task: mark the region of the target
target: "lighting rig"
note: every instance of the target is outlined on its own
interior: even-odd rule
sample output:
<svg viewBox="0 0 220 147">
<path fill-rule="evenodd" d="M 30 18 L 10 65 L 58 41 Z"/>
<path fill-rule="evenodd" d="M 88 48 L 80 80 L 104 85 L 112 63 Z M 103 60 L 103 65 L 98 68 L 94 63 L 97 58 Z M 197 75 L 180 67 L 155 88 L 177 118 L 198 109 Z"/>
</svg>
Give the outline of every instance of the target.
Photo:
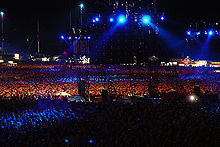
<svg viewBox="0 0 220 147">
<path fill-rule="evenodd" d="M 186 37 L 189 38 L 195 39 L 196 38 L 213 37 L 217 39 L 220 39 L 220 20 L 218 21 L 217 21 L 210 23 L 211 22 L 207 23 L 207 22 L 202 20 L 202 21 L 194 23 L 194 24 L 189 25 L 189 29 L 186 32 Z"/>
<path fill-rule="evenodd" d="M 104 58 L 106 62 L 110 61 L 110 63 L 132 62 L 135 55 L 139 59 L 146 59 L 147 55 L 152 55 L 158 47 L 160 43 L 157 43 L 158 30 L 157 26 L 161 24 L 166 22 L 166 16 L 162 13 L 157 13 L 156 0 L 133 0 L 129 1 L 117 0 L 103 0 L 102 4 L 107 4 L 107 7 L 101 6 L 97 6 L 99 8 L 96 14 L 92 13 L 85 14 L 86 18 L 83 19 L 83 24 L 78 25 L 71 29 L 74 31 L 70 34 L 60 36 L 61 40 L 65 41 L 66 43 L 75 44 L 76 54 L 83 54 L 82 50 L 87 50 L 87 52 L 91 58 Z M 83 9 L 86 9 L 86 5 L 84 5 Z M 112 9 L 109 11 L 105 9 Z M 98 5 L 101 5 L 99 1 Z M 141 54 L 141 57 L 138 56 Z"/>
<path fill-rule="evenodd" d="M 112 17 L 106 18 L 101 19 L 101 17 L 96 17 L 92 18 L 92 19 L 88 25 L 91 29 L 91 26 L 95 27 L 94 26 L 99 24 L 103 22 L 105 26 L 106 25 L 106 21 L 109 25 L 115 24 L 116 25 L 122 25 L 126 23 L 135 23 L 139 26 L 144 27 L 148 26 L 149 28 L 152 23 L 152 20 L 150 15 L 141 15 L 138 19 L 136 18 L 132 20 L 133 19 L 130 19 L 123 14 L 121 14 L 116 17 Z M 67 35 L 68 36 L 61 35 L 60 38 L 63 39 L 70 39 L 68 40 L 75 39 L 91 39 L 91 37 L 87 35 L 88 36 L 82 35 L 81 36 L 82 29 L 79 28 L 78 31 L 79 29 L 78 33 L 73 33 L 73 36 Z M 165 20 L 165 16 L 164 15 L 160 17 L 160 21 L 164 21 Z M 82 27 L 85 32 L 87 32 L 84 27 Z M 76 29 L 74 28 L 73 28 L 74 30 Z M 190 33 L 192 32 L 187 32 Z"/>
<path fill-rule="evenodd" d="M 90 32 L 95 33 L 96 32 L 92 31 L 98 28 L 96 27 L 103 28 L 103 26 L 109 26 L 118 25 L 126 27 L 128 25 L 135 25 L 135 23 L 138 29 L 142 28 L 145 29 L 152 29 L 152 31 L 150 32 L 156 31 L 151 28 L 152 27 L 151 25 L 157 26 L 160 22 L 161 23 L 166 20 L 164 13 L 158 13 L 157 8 L 157 1 L 155 0 L 132 0 L 128 1 L 120 0 L 103 0 L 103 2 L 99 2 L 95 0 L 91 0 L 91 3 L 93 3 L 97 5 L 97 14 L 88 14 L 87 22 L 84 22 L 84 24 L 72 29 L 77 29 L 82 30 L 77 32 L 73 30 L 73 34 L 71 37 L 73 38 L 78 37 L 83 34 L 81 31 L 84 31 L 88 33 L 79 38 L 83 40 L 85 36 L 92 36 Z M 111 8 L 111 13 L 110 15 L 105 13 L 105 12 L 100 12 L 99 9 L 103 9 L 101 10 L 104 11 L 110 8 Z M 85 9 L 86 9 L 86 6 L 82 3 L 79 4 L 80 10 Z M 94 29 L 89 32 L 89 28 Z M 89 34 L 90 33 L 90 35 L 86 35 Z"/>
</svg>

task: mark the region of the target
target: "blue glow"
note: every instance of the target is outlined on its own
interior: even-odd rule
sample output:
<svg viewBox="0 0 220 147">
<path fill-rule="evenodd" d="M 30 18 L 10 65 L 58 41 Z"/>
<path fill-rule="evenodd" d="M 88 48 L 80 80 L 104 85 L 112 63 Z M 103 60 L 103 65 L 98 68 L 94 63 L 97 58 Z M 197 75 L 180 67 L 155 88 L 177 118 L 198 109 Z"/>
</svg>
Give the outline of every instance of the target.
<svg viewBox="0 0 220 147">
<path fill-rule="evenodd" d="M 68 39 L 71 40 L 72 38 L 70 35 Z"/>
<path fill-rule="evenodd" d="M 93 143 L 93 140 L 89 140 L 89 143 Z"/>
<path fill-rule="evenodd" d="M 99 22 L 100 19 L 97 17 L 95 19 L 96 22 Z"/>
<path fill-rule="evenodd" d="M 87 37 L 84 37 L 84 39 L 87 39 Z"/>
<path fill-rule="evenodd" d="M 4 12 L 1 12 L 1 15 L 4 15 Z"/>
<path fill-rule="evenodd" d="M 69 143 L 69 141 L 67 139 L 63 140 L 67 143 Z"/>
<path fill-rule="evenodd" d="M 196 32 L 196 34 L 198 37 L 201 33 L 200 32 Z"/>
<path fill-rule="evenodd" d="M 88 35 L 88 39 L 91 39 L 90 35 L 89 37 Z"/>
<path fill-rule="evenodd" d="M 117 16 L 117 21 L 116 25 L 114 25 L 108 29 L 103 33 L 102 34 L 97 41 L 98 42 L 94 44 L 92 48 L 96 48 L 97 51 L 102 49 L 102 48 L 109 40 L 113 35 L 117 29 L 120 25 L 124 25 L 123 24 L 119 24 L 118 22 L 118 18 Z"/>
<path fill-rule="evenodd" d="M 212 35 L 214 35 L 214 34 L 213 30 L 208 30 L 208 32 L 207 30 L 205 34 L 208 35 L 208 36 L 205 41 L 201 46 L 200 52 L 198 56 L 199 56 L 200 60 L 202 57 L 203 59 L 207 58 L 207 54 L 209 53 L 210 45 L 210 43 Z"/>
<path fill-rule="evenodd" d="M 110 18 L 109 21 L 112 22 L 115 20 L 112 18 Z"/>
<path fill-rule="evenodd" d="M 162 21 L 166 19 L 164 18 L 166 17 L 162 16 L 160 18 Z"/>
<path fill-rule="evenodd" d="M 118 22 L 122 24 L 123 23 L 125 23 L 126 19 L 125 15 L 120 15 L 118 18 Z"/>
<path fill-rule="evenodd" d="M 143 16 L 142 21 L 144 24 L 149 24 L 150 22 L 150 18 L 151 20 L 150 16 L 146 15 L 147 16 Z"/>
<path fill-rule="evenodd" d="M 45 102 L 38 101 L 38 108 L 40 109 L 34 109 L 26 110 L 23 112 L 16 113 L 16 114 L 13 112 L 9 114 L 7 113 L 0 113 L 0 122 L 1 128 L 7 128 L 13 132 L 10 132 L 14 134 L 14 133 L 27 130 L 27 126 L 29 128 L 35 128 L 41 126 L 47 126 L 53 124 L 50 122 L 62 123 L 62 120 L 67 119 L 69 120 L 78 119 L 73 110 L 64 106 L 56 105 L 58 104 L 53 105 L 53 108 L 49 108 L 52 107 L 43 103 Z M 68 142 L 70 142 L 66 139 L 63 141 Z"/>
<path fill-rule="evenodd" d="M 187 31 L 187 35 L 191 35 L 191 31 Z"/>
<path fill-rule="evenodd" d="M 78 39 L 78 37 L 75 37 L 75 39 Z"/>
<path fill-rule="evenodd" d="M 94 18 L 92 21 L 94 24 L 96 22 Z"/>
<path fill-rule="evenodd" d="M 211 29 L 208 33 L 211 37 L 214 33 Z"/>
<path fill-rule="evenodd" d="M 84 6 L 84 4 L 80 4 L 80 7 L 83 8 Z"/>
<path fill-rule="evenodd" d="M 135 23 L 136 22 L 139 20 L 135 19 Z"/>
<path fill-rule="evenodd" d="M 65 37 L 63 35 L 59 38 L 64 39 Z"/>
</svg>

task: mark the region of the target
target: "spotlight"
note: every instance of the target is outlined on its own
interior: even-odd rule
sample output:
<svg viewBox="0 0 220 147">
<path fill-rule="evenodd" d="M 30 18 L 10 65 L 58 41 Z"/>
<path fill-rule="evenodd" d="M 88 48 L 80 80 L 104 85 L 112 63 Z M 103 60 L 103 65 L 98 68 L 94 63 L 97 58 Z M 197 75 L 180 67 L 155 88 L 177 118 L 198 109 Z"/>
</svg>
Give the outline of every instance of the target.
<svg viewBox="0 0 220 147">
<path fill-rule="evenodd" d="M 187 31 L 187 35 L 191 35 L 191 31 Z"/>
<path fill-rule="evenodd" d="M 93 143 L 93 140 L 89 140 L 89 143 Z"/>
<path fill-rule="evenodd" d="M 192 94 L 188 96 L 188 101 L 191 102 L 197 102 L 198 100 L 198 96 L 194 94 Z"/>
<path fill-rule="evenodd" d="M 165 18 L 166 17 L 162 16 L 161 15 L 160 20 L 164 21 L 162 20 L 165 20 Z"/>
<path fill-rule="evenodd" d="M 97 21 L 94 19 L 91 21 L 94 23 Z"/>
<path fill-rule="evenodd" d="M 73 38 L 71 36 L 67 39 L 71 40 Z"/>
<path fill-rule="evenodd" d="M 64 39 L 65 37 L 63 35 L 59 38 Z"/>
<path fill-rule="evenodd" d="M 147 16 L 143 16 L 142 21 L 145 25 L 146 24 L 150 23 L 150 18 L 151 20 L 150 16 L 146 15 Z"/>
<path fill-rule="evenodd" d="M 87 37 L 84 37 L 84 39 L 87 39 Z"/>
<path fill-rule="evenodd" d="M 195 96 L 190 96 L 190 100 L 193 101 L 195 100 Z"/>
<path fill-rule="evenodd" d="M 99 22 L 99 18 L 97 16 L 95 19 L 96 22 Z"/>
<path fill-rule="evenodd" d="M 211 37 L 214 33 L 211 29 L 208 33 Z"/>
<path fill-rule="evenodd" d="M 110 18 L 109 21 L 112 22 L 115 20 L 112 18 Z"/>
<path fill-rule="evenodd" d="M 78 39 L 78 37 L 75 37 L 75 39 Z"/>
<path fill-rule="evenodd" d="M 198 37 L 201 33 L 200 32 L 196 32 L 196 34 Z"/>
<path fill-rule="evenodd" d="M 121 23 L 125 23 L 126 19 L 127 18 L 123 15 L 120 15 L 118 18 L 118 22 Z"/>
<path fill-rule="evenodd" d="M 91 37 L 89 36 L 86 38 L 91 39 Z"/>
<path fill-rule="evenodd" d="M 135 17 L 135 22 L 137 22 L 138 21 Z"/>
</svg>

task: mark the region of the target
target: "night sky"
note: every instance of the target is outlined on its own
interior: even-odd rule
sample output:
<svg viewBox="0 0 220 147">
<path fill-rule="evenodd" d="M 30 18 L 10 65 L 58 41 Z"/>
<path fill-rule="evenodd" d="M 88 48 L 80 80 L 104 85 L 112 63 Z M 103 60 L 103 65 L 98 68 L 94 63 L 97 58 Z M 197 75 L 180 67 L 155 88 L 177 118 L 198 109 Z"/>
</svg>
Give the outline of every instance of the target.
<svg viewBox="0 0 220 147">
<path fill-rule="evenodd" d="M 71 6 L 72 12 L 72 16 L 73 24 L 77 24 L 79 19 L 79 9 L 78 5 L 80 2 L 76 0 L 43 0 L 20 1 L 8 0 L 5 2 L 0 4 L 0 10 L 4 11 L 6 15 L 5 16 L 4 26 L 6 42 L 14 49 L 18 49 L 26 52 L 28 47 L 33 39 L 36 40 L 36 26 L 37 16 L 41 17 L 40 18 L 40 26 L 41 48 L 43 53 L 48 54 L 59 54 L 64 50 L 63 45 L 59 38 L 60 34 L 68 32 L 69 26 L 69 11 Z M 175 33 L 181 37 L 183 36 L 185 32 L 186 26 L 192 22 L 198 21 L 202 19 L 207 20 L 211 22 L 215 22 L 216 20 L 220 20 L 220 1 L 214 0 L 203 1 L 199 0 L 158 0 L 158 4 L 160 12 L 165 12 L 165 16 L 166 16 L 169 23 L 173 23 L 170 26 L 170 30 Z M 93 3 L 88 0 L 84 1 L 86 11 L 91 11 L 96 9 Z M 31 51 L 37 49 L 37 43 L 38 42 L 34 41 L 29 49 Z M 219 56 L 220 52 L 218 49 L 216 52 Z"/>
</svg>

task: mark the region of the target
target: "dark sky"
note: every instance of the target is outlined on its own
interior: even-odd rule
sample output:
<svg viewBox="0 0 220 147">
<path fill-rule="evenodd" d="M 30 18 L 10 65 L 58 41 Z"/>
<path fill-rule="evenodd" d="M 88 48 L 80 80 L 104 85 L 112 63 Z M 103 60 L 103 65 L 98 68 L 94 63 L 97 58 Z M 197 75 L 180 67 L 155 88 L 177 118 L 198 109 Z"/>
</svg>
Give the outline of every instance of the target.
<svg viewBox="0 0 220 147">
<path fill-rule="evenodd" d="M 41 36 L 41 47 L 44 53 L 49 54 L 59 53 L 64 50 L 62 42 L 59 39 L 59 35 L 68 31 L 69 21 L 69 15 L 70 3 L 71 3 L 73 23 L 78 21 L 78 4 L 81 3 L 77 0 L 28 0 L 30 1 L 24 0 L 17 1 L 11 0 L 5 0 L 4 4 L 1 1 L 0 10 L 5 11 L 5 24 L 6 42 L 12 46 L 12 48 L 18 48 L 21 50 L 26 51 L 31 42 L 26 42 L 27 37 L 31 40 L 36 38 L 36 26 L 37 16 L 40 16 Z M 200 0 L 158 0 L 158 4 L 160 12 L 165 12 L 167 19 L 175 25 L 178 26 L 173 28 L 173 32 L 182 32 L 179 30 L 174 30 L 176 29 L 185 28 L 188 23 L 204 19 L 213 22 L 220 19 L 220 1 L 214 0 L 208 0 L 204 1 Z M 94 6 L 92 2 L 88 0 L 84 0 L 85 7 L 86 11 L 93 10 Z M 36 44 L 35 40 L 29 50 L 33 50 L 37 48 Z"/>
<path fill-rule="evenodd" d="M 161 10 L 163 10 L 167 13 L 170 18 L 176 20 L 176 21 L 189 22 L 196 20 L 205 19 L 211 20 L 220 19 L 219 15 L 220 9 L 220 1 L 216 0 L 158 0 L 160 1 L 159 5 L 160 5 Z"/>
</svg>

